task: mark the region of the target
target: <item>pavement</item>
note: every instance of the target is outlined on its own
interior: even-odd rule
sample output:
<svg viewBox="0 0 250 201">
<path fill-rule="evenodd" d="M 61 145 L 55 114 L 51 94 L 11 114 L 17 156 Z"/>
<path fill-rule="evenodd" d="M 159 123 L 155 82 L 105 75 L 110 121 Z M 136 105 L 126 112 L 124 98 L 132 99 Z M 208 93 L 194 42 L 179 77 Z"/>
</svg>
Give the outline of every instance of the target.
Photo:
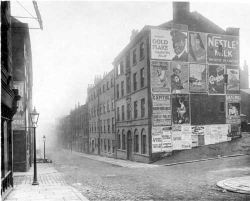
<svg viewBox="0 0 250 201">
<path fill-rule="evenodd" d="M 34 170 L 32 166 L 28 172 L 14 172 L 14 188 L 6 198 L 5 201 L 63 201 L 88 201 L 88 199 L 82 195 L 79 191 L 72 187 L 67 185 L 63 178 L 62 174 L 58 172 L 53 168 L 53 164 L 49 163 L 37 163 L 37 180 L 40 185 L 32 185 L 33 179 L 33 172 Z"/>
<path fill-rule="evenodd" d="M 229 191 L 240 193 L 246 194 L 250 194 L 250 176 L 245 176 L 243 177 L 238 177 L 230 178 L 217 182 L 217 186 L 218 186 Z"/>
</svg>

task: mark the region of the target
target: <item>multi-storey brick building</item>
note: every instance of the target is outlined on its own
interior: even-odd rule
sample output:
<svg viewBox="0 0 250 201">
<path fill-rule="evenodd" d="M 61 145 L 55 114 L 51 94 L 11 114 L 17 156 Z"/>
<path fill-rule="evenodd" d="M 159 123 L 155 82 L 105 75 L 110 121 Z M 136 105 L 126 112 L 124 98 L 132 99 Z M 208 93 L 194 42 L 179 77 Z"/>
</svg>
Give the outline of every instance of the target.
<svg viewBox="0 0 250 201">
<path fill-rule="evenodd" d="M 114 69 L 108 73 L 104 74 L 103 79 L 99 76 L 95 76 L 94 85 L 89 85 L 88 92 L 88 98 L 89 120 L 89 139 L 90 153 L 111 157 L 115 157 L 115 121 L 114 100 Z"/>
</svg>

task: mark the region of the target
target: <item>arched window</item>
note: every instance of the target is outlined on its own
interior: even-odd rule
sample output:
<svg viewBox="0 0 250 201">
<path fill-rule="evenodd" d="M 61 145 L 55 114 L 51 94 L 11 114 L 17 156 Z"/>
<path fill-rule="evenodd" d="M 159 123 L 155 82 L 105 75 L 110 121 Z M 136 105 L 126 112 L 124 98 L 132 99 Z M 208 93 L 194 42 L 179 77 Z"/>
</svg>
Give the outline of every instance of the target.
<svg viewBox="0 0 250 201">
<path fill-rule="evenodd" d="M 139 134 L 137 128 L 134 133 L 134 152 L 139 152 Z"/>
<path fill-rule="evenodd" d="M 142 129 L 141 134 L 141 152 L 142 154 L 146 154 L 147 152 L 147 137 L 145 129 Z"/>
<path fill-rule="evenodd" d="M 121 138 L 119 130 L 117 132 L 117 149 L 121 149 Z"/>
<path fill-rule="evenodd" d="M 122 133 L 122 150 L 126 150 L 125 141 L 125 130 L 123 130 Z"/>
</svg>

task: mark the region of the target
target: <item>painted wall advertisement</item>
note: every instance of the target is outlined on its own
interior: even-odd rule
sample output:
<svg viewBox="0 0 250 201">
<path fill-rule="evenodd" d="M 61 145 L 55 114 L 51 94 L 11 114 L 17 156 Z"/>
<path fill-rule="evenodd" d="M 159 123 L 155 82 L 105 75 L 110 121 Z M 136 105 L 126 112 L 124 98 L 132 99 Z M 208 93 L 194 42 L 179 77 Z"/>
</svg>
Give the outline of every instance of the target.
<svg viewBox="0 0 250 201">
<path fill-rule="evenodd" d="M 151 32 L 151 59 L 167 60 L 178 61 L 188 61 L 187 39 L 187 32 L 176 30 L 166 30 L 152 29 Z"/>
<path fill-rule="evenodd" d="M 225 64 L 239 65 L 239 37 L 233 36 L 216 35 L 212 34 L 208 34 L 207 37 L 207 59 L 208 63 Z"/>
<path fill-rule="evenodd" d="M 212 94 L 225 94 L 224 79 L 225 66 L 223 65 L 209 65 L 208 75 L 209 81 L 209 93 Z"/>
<path fill-rule="evenodd" d="M 171 62 L 171 92 L 174 93 L 188 93 L 189 91 L 189 84 L 188 79 L 189 81 L 188 75 L 188 71 L 189 71 L 188 67 L 188 63 L 175 62 Z"/>
<path fill-rule="evenodd" d="M 170 95 L 162 94 L 154 94 L 152 95 L 153 103 L 153 126 L 164 126 L 171 125 L 171 105 L 170 100 L 171 102 Z"/>
<path fill-rule="evenodd" d="M 18 89 L 19 93 L 20 97 L 21 95 L 21 100 L 17 102 L 18 108 L 16 114 L 14 115 L 12 124 L 13 126 L 13 130 L 25 130 L 25 108 L 24 91 L 24 82 L 22 81 L 15 81 L 14 80 L 13 85 L 15 89 Z"/>
<path fill-rule="evenodd" d="M 189 88 L 190 92 L 207 92 L 207 78 L 206 80 L 207 74 L 206 65 L 204 64 L 190 64 L 189 70 L 190 68 L 189 79 Z"/>
<path fill-rule="evenodd" d="M 161 61 L 151 60 L 150 64 L 151 74 L 151 92 L 154 93 L 170 93 L 171 82 L 170 77 L 170 63 L 165 61 Z"/>
<path fill-rule="evenodd" d="M 229 66 L 227 66 L 226 71 L 226 72 L 228 76 L 227 93 L 230 94 L 239 94 L 240 92 L 240 76 L 239 67 Z"/>
<path fill-rule="evenodd" d="M 189 104 L 189 95 L 187 94 L 173 94 L 172 97 L 172 112 L 173 124 L 189 124 L 190 122 Z"/>
<path fill-rule="evenodd" d="M 204 63 L 206 63 L 206 34 L 202 33 L 193 32 L 189 32 L 189 62 Z"/>
<path fill-rule="evenodd" d="M 240 124 L 241 120 L 240 119 L 240 105 L 241 99 L 240 95 L 228 95 L 226 96 L 227 104 L 227 117 L 226 119 L 227 123 L 232 124 Z"/>
</svg>

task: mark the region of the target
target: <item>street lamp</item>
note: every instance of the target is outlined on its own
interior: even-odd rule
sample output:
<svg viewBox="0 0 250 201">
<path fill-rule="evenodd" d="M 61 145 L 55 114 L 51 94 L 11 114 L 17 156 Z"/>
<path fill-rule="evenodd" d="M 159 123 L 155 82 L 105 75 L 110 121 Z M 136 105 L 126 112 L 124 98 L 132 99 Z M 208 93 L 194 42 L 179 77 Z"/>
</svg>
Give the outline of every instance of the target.
<svg viewBox="0 0 250 201">
<path fill-rule="evenodd" d="M 44 163 L 45 161 L 45 148 L 46 136 L 44 134 L 43 138 L 44 144 Z"/>
<path fill-rule="evenodd" d="M 39 116 L 39 113 L 37 113 L 35 106 L 32 112 L 30 112 L 30 115 L 32 126 L 34 129 L 34 172 L 33 181 L 32 185 L 39 185 L 38 181 L 37 180 L 37 172 L 36 157 L 36 129 Z"/>
</svg>

